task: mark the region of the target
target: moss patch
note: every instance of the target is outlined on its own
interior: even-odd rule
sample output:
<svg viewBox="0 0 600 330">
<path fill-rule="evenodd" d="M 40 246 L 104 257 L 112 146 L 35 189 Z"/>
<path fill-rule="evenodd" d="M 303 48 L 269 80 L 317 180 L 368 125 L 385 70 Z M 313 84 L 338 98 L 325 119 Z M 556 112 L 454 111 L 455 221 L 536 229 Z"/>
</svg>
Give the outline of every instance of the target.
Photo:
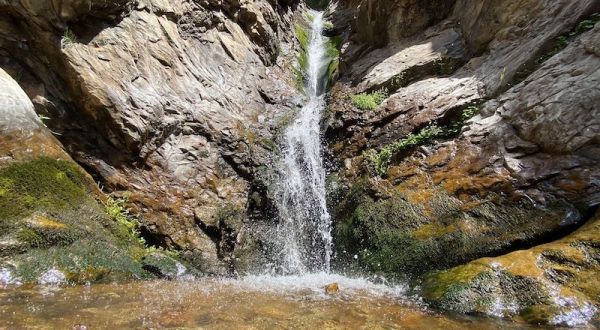
<svg viewBox="0 0 600 330">
<path fill-rule="evenodd" d="M 388 96 L 387 90 L 380 90 L 369 93 L 361 93 L 356 95 L 352 95 L 351 99 L 353 106 L 361 110 L 375 110 Z"/>
<path fill-rule="evenodd" d="M 422 145 L 429 143 L 434 139 L 451 137 L 459 134 L 466 121 L 479 112 L 479 107 L 475 105 L 471 105 L 464 108 L 457 117 L 448 124 L 443 126 L 439 126 L 434 123 L 422 129 L 416 134 L 411 133 L 406 137 L 388 145 L 378 151 L 372 150 L 365 151 L 365 155 L 369 162 L 370 167 L 373 173 L 383 177 L 386 173 L 394 155 L 403 151 Z M 375 104 L 372 96 L 367 95 L 366 99 L 360 98 L 360 102 L 365 103 L 369 107 Z M 362 94 L 353 97 L 353 103 L 355 102 L 354 98 Z"/>
<path fill-rule="evenodd" d="M 155 250 L 146 248 L 139 234 L 139 224 L 129 213 L 123 200 L 108 198 L 104 206 L 90 194 L 92 183 L 75 163 L 43 157 L 29 161 L 13 164 L 0 170 L 0 238 L 8 242 L 16 241 L 18 248 L 12 248 L 2 252 L 4 257 L 2 261 L 15 266 L 15 272 L 23 282 L 35 282 L 40 275 L 52 268 L 62 271 L 70 282 L 81 283 L 92 281 L 117 280 L 135 278 L 145 278 L 152 275 L 142 268 L 140 260 L 147 254 Z"/>
<path fill-rule="evenodd" d="M 441 188 L 431 190 L 427 201 L 411 200 L 409 192 L 389 191 L 389 196 L 379 200 L 373 197 L 378 194 L 370 191 L 370 183 L 365 184 L 360 181 L 357 187 L 351 188 L 333 210 L 334 218 L 339 219 L 335 224 L 334 236 L 339 263 L 343 266 L 349 266 L 372 272 L 381 272 L 392 275 L 396 274 L 419 275 L 430 271 L 449 268 L 484 256 L 502 251 L 511 245 L 533 240 L 554 230 L 558 230 L 564 217 L 571 210 L 568 206 L 560 204 L 553 205 L 543 210 L 526 205 L 514 204 L 500 198 L 473 204 L 468 208 L 459 200 L 450 196 Z"/>
<path fill-rule="evenodd" d="M 133 259 L 127 250 L 103 240 L 96 240 L 83 239 L 65 247 L 53 247 L 46 249 L 36 249 L 14 257 L 13 262 L 17 267 L 16 275 L 24 282 L 35 282 L 39 276 L 49 269 L 55 268 L 66 274 L 69 281 L 76 283 L 84 283 L 88 281 L 102 281 L 149 278 L 149 274 L 143 270 L 141 264 Z"/>
<path fill-rule="evenodd" d="M 86 180 L 84 174 L 80 172 L 76 165 L 65 161 L 42 157 L 32 161 L 14 164 L 0 170 L 0 219 L 11 219 L 17 217 L 27 216 L 37 210 L 50 210 L 77 207 L 83 200 L 86 193 Z"/>
</svg>

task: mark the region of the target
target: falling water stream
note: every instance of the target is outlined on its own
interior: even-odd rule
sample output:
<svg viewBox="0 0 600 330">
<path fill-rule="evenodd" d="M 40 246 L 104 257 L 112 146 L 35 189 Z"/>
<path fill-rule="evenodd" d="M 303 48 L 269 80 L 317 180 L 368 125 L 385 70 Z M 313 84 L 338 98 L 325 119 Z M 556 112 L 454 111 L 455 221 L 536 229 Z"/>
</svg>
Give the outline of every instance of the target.
<svg viewBox="0 0 600 330">
<path fill-rule="evenodd" d="M 307 49 L 307 69 L 304 89 L 309 99 L 291 125 L 285 130 L 283 145 L 283 158 L 278 167 L 279 173 L 279 191 L 277 200 L 280 222 L 277 229 L 276 244 L 279 255 L 279 271 L 284 274 L 300 274 L 317 271 L 329 273 L 332 252 L 331 219 L 326 207 L 325 172 L 321 151 L 320 124 L 322 113 L 325 105 L 323 94 L 326 69 L 330 59 L 326 55 L 326 39 L 322 34 L 324 20 L 322 12 L 312 12 L 311 32 Z"/>
</svg>

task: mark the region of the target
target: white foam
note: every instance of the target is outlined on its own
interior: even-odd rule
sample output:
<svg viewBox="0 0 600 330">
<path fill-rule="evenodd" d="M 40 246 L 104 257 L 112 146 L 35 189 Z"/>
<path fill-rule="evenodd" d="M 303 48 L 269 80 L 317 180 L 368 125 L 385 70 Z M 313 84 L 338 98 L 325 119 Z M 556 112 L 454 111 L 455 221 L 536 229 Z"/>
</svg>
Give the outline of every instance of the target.
<svg viewBox="0 0 600 330">
<path fill-rule="evenodd" d="M 43 274 L 38 278 L 38 283 L 44 285 L 57 285 L 62 284 L 66 282 L 66 276 L 60 271 L 55 268 L 51 268 Z"/>
<path fill-rule="evenodd" d="M 248 275 L 238 279 L 222 280 L 227 284 L 234 286 L 243 291 L 256 291 L 264 293 L 297 295 L 299 293 L 305 296 L 310 295 L 317 297 L 332 297 L 325 293 L 324 287 L 329 284 L 337 283 L 340 289 L 339 296 L 346 298 L 353 296 L 368 297 L 377 297 L 406 298 L 407 286 L 403 285 L 387 285 L 382 279 L 382 283 L 376 283 L 367 279 L 356 277 L 356 278 L 335 274 L 330 274 L 322 272 L 297 275 L 278 276 L 276 275 Z"/>
<path fill-rule="evenodd" d="M 20 285 L 21 281 L 13 275 L 11 270 L 7 268 L 0 268 L 0 285 L 6 286 L 9 285 Z"/>
<path fill-rule="evenodd" d="M 576 299 L 572 297 L 555 297 L 554 299 L 557 304 L 563 308 L 563 310 L 551 318 L 550 324 L 557 325 L 568 326 L 570 327 L 587 324 L 589 323 L 596 313 L 597 309 L 593 305 L 588 302 L 581 303 Z"/>
</svg>

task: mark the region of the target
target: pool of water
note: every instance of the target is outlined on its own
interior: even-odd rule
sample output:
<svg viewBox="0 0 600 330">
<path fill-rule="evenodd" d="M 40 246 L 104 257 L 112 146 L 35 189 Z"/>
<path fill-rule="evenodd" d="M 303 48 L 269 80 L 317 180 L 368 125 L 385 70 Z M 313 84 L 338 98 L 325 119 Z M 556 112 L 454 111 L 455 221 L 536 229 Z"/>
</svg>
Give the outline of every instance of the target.
<svg viewBox="0 0 600 330">
<path fill-rule="evenodd" d="M 535 329 L 535 327 L 518 323 L 486 318 L 474 318 L 445 315 L 427 309 L 417 297 L 408 297 L 403 286 L 390 286 L 334 275 L 316 274 L 312 275 L 282 277 L 254 276 L 237 279 L 200 279 L 192 281 L 156 281 L 59 287 L 41 286 L 0 287 L 0 328 L 70 329 L 82 325 L 88 329 L 185 328 L 226 329 L 464 329 Z M 323 287 L 332 282 L 339 283 L 339 293 L 327 295 Z"/>
</svg>

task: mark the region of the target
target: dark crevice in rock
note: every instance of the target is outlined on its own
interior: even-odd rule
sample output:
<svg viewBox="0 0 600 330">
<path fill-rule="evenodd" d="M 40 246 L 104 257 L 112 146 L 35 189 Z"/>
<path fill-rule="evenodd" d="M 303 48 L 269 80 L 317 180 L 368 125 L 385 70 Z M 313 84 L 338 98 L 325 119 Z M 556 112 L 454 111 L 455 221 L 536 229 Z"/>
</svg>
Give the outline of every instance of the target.
<svg viewBox="0 0 600 330">
<path fill-rule="evenodd" d="M 173 240 L 169 236 L 148 228 L 147 226 L 142 225 L 140 228 L 140 237 L 144 239 L 144 240 L 148 246 L 157 247 L 166 249 L 175 247 Z"/>
</svg>

